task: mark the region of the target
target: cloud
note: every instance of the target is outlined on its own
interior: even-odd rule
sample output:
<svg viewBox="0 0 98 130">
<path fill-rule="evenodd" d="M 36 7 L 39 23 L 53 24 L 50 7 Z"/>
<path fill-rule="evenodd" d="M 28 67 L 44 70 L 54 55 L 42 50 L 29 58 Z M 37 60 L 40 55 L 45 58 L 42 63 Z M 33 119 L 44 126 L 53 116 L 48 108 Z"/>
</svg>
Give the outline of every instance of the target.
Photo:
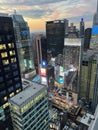
<svg viewBox="0 0 98 130">
<path fill-rule="evenodd" d="M 53 12 L 53 10 L 51 9 L 42 9 L 38 8 L 40 9 L 35 9 L 21 10 L 20 13 L 22 14 L 26 17 L 38 19 L 39 18 L 47 17 L 47 15 L 51 15 Z"/>
<path fill-rule="evenodd" d="M 37 5 L 48 4 L 60 2 L 64 1 L 68 1 L 66 0 L 19 0 L 15 1 L 17 0 L 13 0 L 7 1 L 9 0 L 2 0 L 4 1 L 0 1 L 0 4 L 11 5 Z"/>
<path fill-rule="evenodd" d="M 3 13 L 7 13 L 12 14 L 16 9 L 17 14 L 19 14 L 23 15 L 24 18 L 28 18 L 30 23 L 31 26 L 32 22 L 31 21 L 35 19 L 35 20 L 39 22 L 40 25 L 41 21 L 40 23 L 41 19 L 43 23 L 44 20 L 44 22 L 46 21 L 60 19 L 65 19 L 63 18 L 70 19 L 68 20 L 75 23 L 79 23 L 81 18 L 82 17 L 83 17 L 85 22 L 92 22 L 92 17 L 95 12 L 97 7 L 96 6 L 97 0 L 8 0 L 0 0 L 0 12 Z M 35 23 L 36 25 L 36 22 Z"/>
</svg>

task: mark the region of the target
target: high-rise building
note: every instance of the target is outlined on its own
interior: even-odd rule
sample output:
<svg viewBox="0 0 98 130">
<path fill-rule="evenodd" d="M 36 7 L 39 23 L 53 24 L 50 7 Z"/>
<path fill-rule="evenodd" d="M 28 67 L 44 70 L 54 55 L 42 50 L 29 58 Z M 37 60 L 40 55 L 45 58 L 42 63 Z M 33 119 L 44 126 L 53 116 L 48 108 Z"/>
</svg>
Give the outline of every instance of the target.
<svg viewBox="0 0 98 130">
<path fill-rule="evenodd" d="M 81 44 L 82 46 L 81 41 L 81 39 L 77 38 L 65 38 L 64 46 L 65 44 L 64 50 L 64 54 L 63 52 L 64 57 L 63 61 L 63 65 L 65 76 L 64 82 L 66 82 L 65 84 L 68 86 L 64 86 L 68 89 L 70 89 L 76 92 L 80 91 L 78 89 L 78 85 L 77 87 L 78 83 L 78 79 L 80 74 L 80 70 L 81 54 Z"/>
<path fill-rule="evenodd" d="M 36 37 L 33 43 L 35 54 L 34 52 L 35 64 L 37 68 L 37 70 L 39 66 L 43 60 L 46 61 L 47 61 L 47 47 L 46 40 L 45 36 L 41 35 L 40 35 L 36 36 Z"/>
<path fill-rule="evenodd" d="M 97 1 L 97 9 L 95 15 L 94 13 L 93 21 L 93 25 L 98 25 L 98 0 Z"/>
<path fill-rule="evenodd" d="M 16 14 L 11 15 L 11 16 L 13 20 L 14 29 L 16 42 L 17 50 L 19 59 L 21 74 L 26 78 L 30 77 L 31 75 L 33 76 L 35 75 L 35 71 L 34 66 L 33 57 L 32 44 L 30 38 L 30 33 L 28 25 L 23 18 L 22 15 L 19 15 L 15 13 Z"/>
<path fill-rule="evenodd" d="M 48 103 L 47 94 L 47 90 L 45 86 L 39 84 L 33 83 L 34 84 L 30 84 L 32 85 L 15 96 L 10 99 L 9 102 L 10 102 L 11 114 L 14 130 L 49 130 L 49 118 Z"/>
<path fill-rule="evenodd" d="M 55 57 L 59 54 L 62 54 L 63 53 L 64 45 L 64 37 L 67 32 L 68 28 L 68 21 L 66 18 L 65 20 L 61 20 L 49 21 L 46 23 L 46 31 L 47 45 L 47 51 L 51 51 L 52 52 L 52 56 Z"/>
<path fill-rule="evenodd" d="M 96 72 L 94 84 L 93 96 L 92 105 L 93 112 L 95 112 L 95 110 L 98 104 L 98 53 L 96 56 L 97 61 L 96 59 Z"/>
<path fill-rule="evenodd" d="M 84 36 L 84 30 L 85 26 L 84 28 L 84 22 L 83 18 L 81 18 L 80 25 L 80 37 L 83 38 Z"/>
<path fill-rule="evenodd" d="M 90 48 L 90 42 L 92 29 L 91 28 L 87 28 L 86 30 L 85 28 L 84 41 L 84 50 L 86 50 Z"/>
<path fill-rule="evenodd" d="M 15 95 L 16 94 L 20 91 L 22 90 L 22 86 L 20 72 L 19 64 L 18 59 L 16 44 L 15 40 L 14 31 L 12 20 L 12 18 L 7 15 L 3 14 L 0 14 L 0 129 L 5 130 L 5 129 L 10 130 L 12 130 L 12 126 L 10 117 L 10 113 L 8 99 Z"/>
<path fill-rule="evenodd" d="M 97 63 L 96 60 L 97 60 L 96 57 L 97 51 L 91 50 L 86 51 L 88 52 L 83 52 L 83 54 L 81 64 L 81 68 L 80 83 L 80 96 L 81 98 L 84 97 L 89 101 L 91 99 L 93 99 L 94 85 L 95 81 L 96 69 L 97 64 L 95 63 Z"/>
<path fill-rule="evenodd" d="M 93 22 L 92 33 L 91 37 L 90 48 L 94 49 L 98 48 L 98 0 L 97 1 L 97 11 L 95 15 L 94 14 Z"/>
</svg>

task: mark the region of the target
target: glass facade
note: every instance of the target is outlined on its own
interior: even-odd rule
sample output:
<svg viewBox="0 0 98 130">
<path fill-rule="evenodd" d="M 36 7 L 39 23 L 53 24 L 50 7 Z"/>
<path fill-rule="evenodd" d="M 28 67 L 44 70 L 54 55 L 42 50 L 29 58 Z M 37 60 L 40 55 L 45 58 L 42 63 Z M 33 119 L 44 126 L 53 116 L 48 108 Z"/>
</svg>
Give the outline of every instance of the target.
<svg viewBox="0 0 98 130">
<path fill-rule="evenodd" d="M 14 130 L 49 130 L 49 118 L 48 105 L 47 92 L 45 88 L 43 89 L 39 92 L 35 93 L 37 94 L 30 97 L 30 98 L 25 101 L 25 103 L 23 103 L 19 106 L 15 104 L 18 102 L 13 102 L 13 99 L 10 100 L 11 115 L 12 117 L 13 124 Z M 18 98 L 17 95 L 16 98 Z M 21 93 L 20 94 L 21 96 Z"/>
<path fill-rule="evenodd" d="M 22 74 L 28 72 L 32 72 L 30 71 L 34 70 L 33 54 L 32 48 L 33 50 L 32 45 L 30 39 L 30 33 L 29 28 L 27 24 L 24 20 L 22 16 L 23 15 L 19 15 L 15 14 L 13 16 L 12 14 L 14 28 L 15 34 L 16 43 L 18 54 L 20 66 L 21 72 Z"/>
<path fill-rule="evenodd" d="M 19 89 L 20 92 L 22 89 L 22 87 L 20 73 L 19 65 L 17 53 L 15 40 L 14 36 L 14 32 L 13 28 L 12 19 L 10 17 L 6 17 L 0 16 L 0 129 L 6 130 L 4 129 L 8 128 L 10 130 L 12 129 L 12 127 L 10 123 L 10 115 L 8 99 L 15 95 L 16 94 L 18 89 Z M 17 82 L 14 82 L 14 78 L 18 78 Z M 20 84 L 20 85 L 17 89 L 15 86 L 18 84 Z M 8 124 L 9 122 L 9 126 Z"/>
<path fill-rule="evenodd" d="M 56 55 L 61 54 L 63 53 L 64 44 L 64 40 L 65 32 L 67 30 L 68 26 L 68 20 L 57 20 L 55 21 L 50 21 L 46 23 L 46 30 L 47 44 L 47 50 L 52 52 L 53 57 L 54 56 L 58 56 Z"/>
</svg>

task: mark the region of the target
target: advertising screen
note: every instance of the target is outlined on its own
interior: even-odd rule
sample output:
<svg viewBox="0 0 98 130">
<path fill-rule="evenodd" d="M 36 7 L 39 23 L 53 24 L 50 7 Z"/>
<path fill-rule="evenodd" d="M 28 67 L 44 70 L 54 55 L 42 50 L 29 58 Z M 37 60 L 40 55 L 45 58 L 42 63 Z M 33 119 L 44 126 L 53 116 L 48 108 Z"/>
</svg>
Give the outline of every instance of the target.
<svg viewBox="0 0 98 130">
<path fill-rule="evenodd" d="M 40 71 L 41 76 L 46 76 L 46 69 L 45 68 L 41 68 Z"/>
<path fill-rule="evenodd" d="M 47 78 L 45 77 L 41 77 L 41 84 L 47 85 Z"/>
<path fill-rule="evenodd" d="M 93 26 L 92 29 L 92 35 L 98 35 L 98 26 Z"/>
</svg>

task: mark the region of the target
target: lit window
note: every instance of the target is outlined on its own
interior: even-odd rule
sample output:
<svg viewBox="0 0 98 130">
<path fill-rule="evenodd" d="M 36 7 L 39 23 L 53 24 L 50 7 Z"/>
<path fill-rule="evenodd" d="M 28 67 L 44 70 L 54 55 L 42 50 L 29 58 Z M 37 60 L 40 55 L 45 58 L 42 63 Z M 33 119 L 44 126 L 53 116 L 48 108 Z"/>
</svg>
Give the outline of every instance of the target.
<svg viewBox="0 0 98 130">
<path fill-rule="evenodd" d="M 5 65 L 9 64 L 9 60 L 7 59 L 8 60 L 3 60 L 3 65 Z"/>
<path fill-rule="evenodd" d="M 10 48 L 14 48 L 14 43 L 9 43 L 8 46 Z"/>
<path fill-rule="evenodd" d="M 6 45 L 5 44 L 1 44 L 0 46 L 0 50 L 5 49 L 6 49 Z"/>
<path fill-rule="evenodd" d="M 6 95 L 4 98 L 4 101 L 8 100 L 7 99 Z"/>
<path fill-rule="evenodd" d="M 8 105 L 9 107 L 9 103 L 8 102 L 4 104 L 3 106 L 4 110 Z"/>
<path fill-rule="evenodd" d="M 11 63 L 12 63 L 16 62 L 16 58 L 11 58 Z"/>
<path fill-rule="evenodd" d="M 19 89 L 15 91 L 17 92 L 15 93 L 19 93 L 21 90 L 21 89 Z"/>
<path fill-rule="evenodd" d="M 1 57 L 3 58 L 8 56 L 7 52 L 3 52 L 2 54 L 1 52 Z"/>
<path fill-rule="evenodd" d="M 13 92 L 9 95 L 10 97 L 14 96 L 14 92 Z"/>
<path fill-rule="evenodd" d="M 10 56 L 15 55 L 15 51 L 13 50 L 9 52 L 10 54 Z"/>
</svg>

